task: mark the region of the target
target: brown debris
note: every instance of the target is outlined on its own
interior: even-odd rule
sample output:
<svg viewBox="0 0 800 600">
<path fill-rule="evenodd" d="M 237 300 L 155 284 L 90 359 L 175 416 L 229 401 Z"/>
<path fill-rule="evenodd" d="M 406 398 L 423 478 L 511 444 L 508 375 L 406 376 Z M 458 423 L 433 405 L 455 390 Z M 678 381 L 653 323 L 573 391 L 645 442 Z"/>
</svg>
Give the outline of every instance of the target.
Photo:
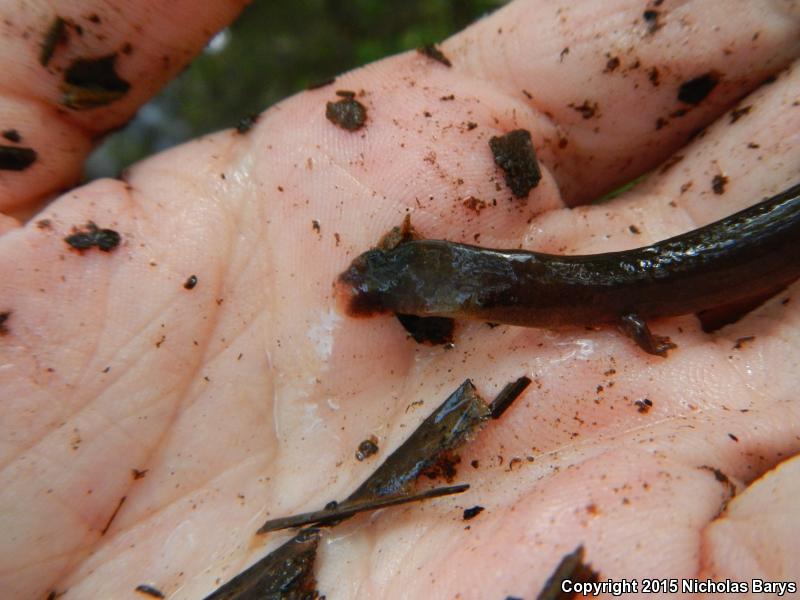
<svg viewBox="0 0 800 600">
<path fill-rule="evenodd" d="M 505 173 L 505 181 L 515 197 L 519 199 L 527 197 L 530 191 L 538 185 L 542 176 L 529 131 L 522 129 L 516 129 L 502 136 L 495 136 L 490 139 L 489 144 L 495 162 Z"/>
<path fill-rule="evenodd" d="M 448 67 L 452 67 L 452 63 L 435 44 L 427 44 L 417 48 L 417 52 Z"/>
</svg>

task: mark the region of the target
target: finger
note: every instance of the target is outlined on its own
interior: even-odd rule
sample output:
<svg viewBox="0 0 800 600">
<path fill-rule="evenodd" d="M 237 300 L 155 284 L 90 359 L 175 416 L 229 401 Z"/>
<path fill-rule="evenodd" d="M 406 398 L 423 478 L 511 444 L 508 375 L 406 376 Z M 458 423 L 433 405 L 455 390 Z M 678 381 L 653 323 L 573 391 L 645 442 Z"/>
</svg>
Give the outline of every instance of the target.
<svg viewBox="0 0 800 600">
<path fill-rule="evenodd" d="M 736 1 L 643 2 L 623 0 L 601 3 L 552 3 L 540 1 L 514 3 L 447 42 L 444 47 L 457 69 L 481 79 L 554 122 L 558 131 L 539 140 L 543 162 L 551 168 L 567 203 L 585 202 L 657 165 L 685 142 L 689 134 L 714 120 L 736 100 L 788 64 L 800 51 L 800 8 L 796 3 Z"/>
<path fill-rule="evenodd" d="M 50 2 L 5 2 L 0 9 L 0 56 L 4 57 L 2 86 L 0 90 L 0 132 L 17 132 L 0 138 L 0 144 L 12 148 L 27 148 L 28 164 L 21 168 L 0 162 L 0 212 L 22 211 L 26 205 L 75 183 L 80 175 L 80 167 L 93 142 L 107 131 L 125 124 L 140 106 L 186 66 L 216 30 L 234 18 L 245 4 L 243 0 L 199 4 L 187 1 L 144 0 L 121 3 L 86 0 L 62 3 L 54 8 Z"/>
<path fill-rule="evenodd" d="M 581 208 L 579 219 L 571 211 L 555 211 L 541 218 L 533 224 L 523 244 L 536 249 L 572 253 L 590 253 L 638 247 L 674 236 L 732 214 L 797 182 L 800 177 L 800 146 L 796 142 L 800 129 L 800 67 L 794 63 L 775 82 L 746 97 L 689 145 L 659 167 L 647 180 L 616 199 L 598 206 Z"/>
<path fill-rule="evenodd" d="M 744 493 L 732 500 L 723 514 L 705 530 L 703 538 L 704 562 L 700 577 L 723 580 L 727 577 L 735 581 L 746 575 L 748 580 L 755 578 L 768 581 L 791 581 L 791 577 L 800 572 L 800 557 L 794 549 L 800 528 L 800 516 L 796 510 L 797 498 L 800 491 L 800 457 L 796 456 L 780 465 L 755 482 Z M 785 590 L 791 593 L 797 592 L 797 581 L 794 588 Z M 759 593 L 767 590 L 754 589 L 750 591 Z"/>
</svg>

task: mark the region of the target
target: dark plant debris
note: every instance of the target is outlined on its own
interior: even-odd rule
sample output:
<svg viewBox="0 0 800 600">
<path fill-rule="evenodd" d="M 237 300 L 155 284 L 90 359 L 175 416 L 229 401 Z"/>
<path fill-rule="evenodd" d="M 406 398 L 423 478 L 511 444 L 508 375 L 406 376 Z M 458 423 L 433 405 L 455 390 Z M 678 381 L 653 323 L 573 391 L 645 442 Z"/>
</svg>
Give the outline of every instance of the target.
<svg viewBox="0 0 800 600">
<path fill-rule="evenodd" d="M 21 142 L 22 138 L 18 131 L 12 128 L 13 129 L 7 129 L 2 132 L 2 137 L 9 141 L 13 143 L 17 143 Z"/>
<path fill-rule="evenodd" d="M 343 98 L 335 102 L 327 102 L 326 107 L 326 117 L 329 121 L 342 128 L 351 132 L 356 131 L 362 128 L 366 122 L 367 112 L 366 107 L 353 97 L 352 96 Z"/>
<path fill-rule="evenodd" d="M 453 451 L 464 443 L 480 424 L 489 419 L 490 409 L 477 393 L 475 387 L 470 380 L 465 380 L 439 407 L 420 424 L 417 428 L 375 471 L 372 475 L 348 497 L 347 501 L 360 501 L 406 493 L 419 476 L 438 461 L 439 457 L 446 452 Z"/>
<path fill-rule="evenodd" d="M 116 71 L 117 54 L 113 53 L 99 58 L 78 58 L 73 61 L 64 73 L 64 78 L 60 88 L 63 93 L 62 103 L 68 107 L 77 110 L 91 109 L 109 104 L 123 97 L 130 90 L 130 83 L 120 78 Z"/>
<path fill-rule="evenodd" d="M 463 511 L 463 520 L 467 521 L 472 519 L 479 515 L 479 514 L 485 510 L 483 506 L 477 505 Z"/>
<path fill-rule="evenodd" d="M 151 585 L 145 584 L 139 584 L 135 589 L 136 592 L 156 598 L 165 598 L 164 594 L 159 590 Z"/>
<path fill-rule="evenodd" d="M 427 44 L 417 48 L 417 52 L 448 67 L 452 67 L 452 63 L 438 47 L 434 44 Z"/>
<path fill-rule="evenodd" d="M 638 400 L 633 403 L 637 406 L 638 413 L 647 414 L 653 405 L 653 402 L 647 398 L 642 399 L 644 400 Z"/>
<path fill-rule="evenodd" d="M 442 460 L 452 460 L 454 451 L 468 440 L 475 432 L 479 426 L 492 416 L 491 409 L 478 394 L 472 382 L 467 379 L 436 409 L 417 428 L 360 486 L 343 501 L 329 503 L 324 510 L 310 513 L 271 520 L 260 529 L 259 533 L 284 528 L 316 523 L 334 524 L 357 513 L 402 503 L 464 491 L 469 486 L 453 486 L 434 489 L 410 496 L 410 488 L 420 476 L 442 465 Z"/>
<path fill-rule="evenodd" d="M 260 116 L 257 112 L 246 116 L 245 116 L 240 119 L 236 127 L 236 131 L 240 134 L 244 134 L 248 132 L 257 122 Z"/>
<path fill-rule="evenodd" d="M 273 531 L 310 525 L 318 526 L 335 525 L 362 512 L 370 512 L 389 507 L 450 495 L 461 493 L 469 489 L 469 484 L 432 488 L 415 494 L 404 494 L 352 501 L 346 500 L 340 503 L 335 501 L 329 502 L 324 509 L 271 520 L 267 521 L 257 532 L 258 535 Z"/>
<path fill-rule="evenodd" d="M 499 137 L 495 136 L 490 139 L 489 144 L 496 164 L 504 170 L 506 183 L 516 198 L 525 198 L 531 190 L 538 185 L 542 176 L 532 143 L 530 133 L 523 129 L 518 129 Z"/>
<path fill-rule="evenodd" d="M 55 16 L 42 40 L 39 61 L 42 66 L 48 65 L 54 53 L 56 46 L 67 42 L 66 22 L 61 16 Z"/>
<path fill-rule="evenodd" d="M 316 588 L 317 584 L 314 574 L 314 566 L 320 535 L 319 529 L 310 528 L 302 530 L 285 543 L 207 596 L 204 600 L 243 600 L 270 599 L 313 600 L 320 597 Z"/>
<path fill-rule="evenodd" d="M 363 440 L 359 445 L 355 454 L 355 456 L 358 461 L 362 461 L 376 454 L 379 450 L 377 437 L 375 435 L 371 435 L 368 439 Z"/>
<path fill-rule="evenodd" d="M 23 171 L 32 165 L 37 159 L 37 152 L 31 148 L 5 145 L 0 144 L 0 170 Z"/>
<path fill-rule="evenodd" d="M 721 76 L 716 71 L 711 71 L 707 73 L 685 82 L 679 87 L 678 96 L 678 100 L 686 104 L 697 105 L 705 99 L 717 85 Z"/>
<path fill-rule="evenodd" d="M 588 565 L 583 562 L 584 552 L 582 544 L 573 552 L 564 556 L 552 575 L 548 578 L 542 590 L 537 597 L 538 600 L 559 600 L 573 597 L 573 595 L 562 592 L 562 584 L 566 579 L 576 583 L 591 584 L 599 581 L 599 574 Z"/>
<path fill-rule="evenodd" d="M 8 328 L 6 324 L 11 314 L 11 311 L 0 312 L 0 335 L 5 335 L 9 333 Z"/>
<path fill-rule="evenodd" d="M 85 230 L 78 230 L 73 228 L 74 233 L 64 238 L 65 242 L 74 249 L 81 251 L 95 247 L 104 252 L 109 252 L 118 246 L 121 239 L 119 233 L 113 230 L 104 228 L 99 228 L 94 222 L 90 221 L 85 226 Z"/>
<path fill-rule="evenodd" d="M 101 536 L 105 535 L 111 526 L 111 525 L 115 519 L 126 499 L 126 495 L 120 498 L 120 499 L 117 505 L 106 524 L 101 531 Z"/>
<path fill-rule="evenodd" d="M 515 381 L 506 384 L 494 400 L 489 407 L 492 419 L 498 419 L 506 410 L 527 388 L 531 384 L 531 379 L 526 376 L 522 376 Z"/>
</svg>

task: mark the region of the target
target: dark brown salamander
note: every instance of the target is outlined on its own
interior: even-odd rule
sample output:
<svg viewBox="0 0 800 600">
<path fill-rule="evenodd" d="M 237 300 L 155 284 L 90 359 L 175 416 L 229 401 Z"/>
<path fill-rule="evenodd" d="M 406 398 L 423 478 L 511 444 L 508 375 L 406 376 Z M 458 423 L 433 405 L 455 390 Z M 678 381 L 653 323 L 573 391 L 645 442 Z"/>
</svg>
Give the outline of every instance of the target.
<svg viewBox="0 0 800 600">
<path fill-rule="evenodd" d="M 413 315 L 477 319 L 497 323 L 539 327 L 616 323 L 648 353 L 664 356 L 673 345 L 668 339 L 651 334 L 643 319 L 691 313 L 769 292 L 800 277 L 800 183 L 781 193 L 719 221 L 661 242 L 633 250 L 587 255 L 563 256 L 517 250 L 497 250 L 436 240 L 416 240 L 402 243 L 391 249 L 373 249 L 357 257 L 337 281 L 337 291 L 347 313 L 355 317 L 387 312 Z"/>
</svg>

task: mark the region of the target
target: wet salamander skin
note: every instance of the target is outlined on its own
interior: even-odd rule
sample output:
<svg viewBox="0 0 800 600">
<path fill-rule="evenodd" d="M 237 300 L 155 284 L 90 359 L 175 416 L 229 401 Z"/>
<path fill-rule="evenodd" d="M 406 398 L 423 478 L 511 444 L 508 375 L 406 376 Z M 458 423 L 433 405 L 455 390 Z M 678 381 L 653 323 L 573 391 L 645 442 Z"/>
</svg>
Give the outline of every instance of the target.
<svg viewBox="0 0 800 600">
<path fill-rule="evenodd" d="M 349 314 L 356 316 L 383 312 L 476 319 L 509 324 L 538 327 L 615 322 L 628 313 L 644 318 L 685 314 L 755 296 L 789 283 L 800 276 L 800 183 L 779 194 L 717 222 L 649 246 L 626 251 L 587 255 L 562 256 L 515 250 L 495 250 L 437 240 L 409 241 L 389 250 L 375 249 L 360 255 L 338 279 L 338 290 Z"/>
</svg>

